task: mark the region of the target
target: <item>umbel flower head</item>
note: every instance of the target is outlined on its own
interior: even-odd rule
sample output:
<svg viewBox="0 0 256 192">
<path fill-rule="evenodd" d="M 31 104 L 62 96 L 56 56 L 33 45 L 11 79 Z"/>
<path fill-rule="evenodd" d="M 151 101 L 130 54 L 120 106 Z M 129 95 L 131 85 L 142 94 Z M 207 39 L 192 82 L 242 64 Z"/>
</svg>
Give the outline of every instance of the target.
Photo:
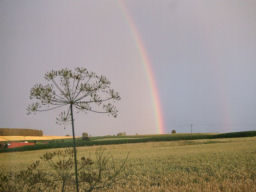
<svg viewBox="0 0 256 192">
<path fill-rule="evenodd" d="M 110 81 L 104 76 L 99 76 L 92 72 L 90 72 L 85 68 L 75 68 L 75 70 L 66 69 L 58 70 L 53 70 L 46 73 L 44 77 L 47 82 L 45 85 L 37 84 L 33 86 L 30 92 L 30 99 L 34 102 L 28 106 L 27 109 L 28 114 L 43 111 L 47 111 L 67 106 L 65 110 L 61 112 L 57 118 L 57 123 L 62 123 L 70 121 L 70 105 L 72 105 L 75 111 L 80 111 L 102 113 L 108 114 L 116 118 L 118 111 L 114 105 L 115 101 L 121 100 L 119 93 L 110 88 Z"/>
</svg>

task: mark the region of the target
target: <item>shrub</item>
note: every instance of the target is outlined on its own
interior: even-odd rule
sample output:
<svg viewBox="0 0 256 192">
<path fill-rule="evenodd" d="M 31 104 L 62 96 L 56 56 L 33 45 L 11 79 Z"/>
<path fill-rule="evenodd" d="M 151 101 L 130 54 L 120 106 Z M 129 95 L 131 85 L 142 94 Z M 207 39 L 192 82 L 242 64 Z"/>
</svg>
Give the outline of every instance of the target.
<svg viewBox="0 0 256 192">
<path fill-rule="evenodd" d="M 172 130 L 172 132 L 170 133 L 175 134 L 176 132 L 176 130 Z"/>
<path fill-rule="evenodd" d="M 116 135 L 118 136 L 126 136 L 126 132 L 121 132 Z"/>
<path fill-rule="evenodd" d="M 88 133 L 84 132 L 83 134 L 82 132 L 82 140 L 84 140 L 88 141 L 89 139 Z"/>
</svg>

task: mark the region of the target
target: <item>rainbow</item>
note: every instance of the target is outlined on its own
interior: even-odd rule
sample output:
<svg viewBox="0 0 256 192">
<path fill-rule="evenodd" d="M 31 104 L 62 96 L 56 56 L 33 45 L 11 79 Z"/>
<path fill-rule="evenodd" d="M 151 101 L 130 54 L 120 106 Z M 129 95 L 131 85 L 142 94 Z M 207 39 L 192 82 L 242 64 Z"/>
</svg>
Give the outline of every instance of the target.
<svg viewBox="0 0 256 192">
<path fill-rule="evenodd" d="M 213 77 L 218 85 L 219 89 L 215 91 L 217 92 L 216 97 L 218 97 L 221 108 L 221 114 L 222 118 L 221 123 L 222 129 L 226 132 L 232 131 L 232 120 L 231 113 L 230 109 L 231 109 L 228 97 L 226 96 L 228 95 L 227 90 L 225 86 L 224 75 L 222 67 L 217 55 L 216 54 L 217 51 L 214 44 L 206 38 L 204 39 L 205 45 L 205 46 L 208 51 L 209 56 L 211 62 L 212 60 Z M 204 20 L 205 17 L 202 15 L 206 15 L 208 14 L 206 11 L 205 7 L 203 7 L 204 3 L 204 0 L 199 0 L 201 1 L 196 2 L 199 10 L 196 13 L 200 19 L 201 25 L 203 25 L 205 34 L 202 35 L 202 37 L 207 37 L 207 34 L 210 34 L 211 32 L 212 27 L 210 23 Z"/>
<path fill-rule="evenodd" d="M 161 103 L 159 97 L 155 79 L 151 64 L 144 45 L 142 39 L 138 30 L 127 8 L 126 7 L 124 0 L 117 0 L 124 16 L 131 30 L 132 35 L 135 41 L 137 49 L 142 59 L 142 62 L 144 66 L 148 79 L 149 84 L 150 86 L 154 111 L 156 119 L 155 123 L 156 123 L 157 132 L 161 134 L 165 133 L 163 116 L 161 107 Z"/>
</svg>

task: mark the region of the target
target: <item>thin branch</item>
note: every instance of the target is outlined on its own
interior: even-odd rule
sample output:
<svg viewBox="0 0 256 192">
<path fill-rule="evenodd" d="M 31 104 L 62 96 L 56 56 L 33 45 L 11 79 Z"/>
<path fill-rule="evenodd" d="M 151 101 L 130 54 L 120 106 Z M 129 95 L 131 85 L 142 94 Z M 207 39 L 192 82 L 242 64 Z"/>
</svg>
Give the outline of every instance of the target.
<svg viewBox="0 0 256 192">
<path fill-rule="evenodd" d="M 56 99 L 51 99 L 51 101 L 55 102 L 57 104 L 68 104 L 68 102 L 64 100 L 65 101 Z M 51 102 L 51 104 L 52 104 L 52 103 Z"/>
<path fill-rule="evenodd" d="M 63 104 L 65 105 L 62 105 L 50 108 L 46 109 L 43 109 L 39 110 L 41 109 L 35 110 L 40 112 L 47 111 L 48 111 L 59 108 L 64 106 L 68 104 Z"/>
<path fill-rule="evenodd" d="M 68 79 L 66 78 L 65 77 L 67 91 L 69 96 L 69 100 L 71 100 L 71 95 L 69 85 L 70 87 L 70 83 Z M 64 85 L 65 85 L 65 84 L 64 83 Z"/>
<path fill-rule="evenodd" d="M 77 83 L 74 91 L 73 92 L 72 99 L 75 99 L 75 97 L 79 83 L 80 83 L 81 79 L 80 79 L 76 81 L 78 82 Z"/>
<path fill-rule="evenodd" d="M 65 118 L 67 118 L 70 114 L 70 107 L 68 107 L 68 109 L 67 114 Z"/>
<path fill-rule="evenodd" d="M 111 97 L 106 99 L 101 99 L 98 101 L 93 100 L 85 101 L 79 101 L 76 103 L 81 104 L 79 103 L 83 104 L 94 103 L 100 103 L 111 100 L 112 99 L 114 98 Z"/>
<path fill-rule="evenodd" d="M 98 111 L 91 109 L 86 109 L 86 110 L 97 113 L 110 113 L 106 111 Z"/>
<path fill-rule="evenodd" d="M 75 95 L 74 100 L 76 100 L 76 99 L 80 94 L 82 91 L 81 89 L 80 89 L 76 96 Z M 92 77 L 93 76 L 89 76 L 88 80 L 86 81 L 84 85 L 87 85 L 90 80 Z"/>
<path fill-rule="evenodd" d="M 58 99 L 61 99 L 59 100 L 65 102 L 67 100 L 65 98 L 59 95 L 55 94 L 54 96 L 58 97 Z"/>
<path fill-rule="evenodd" d="M 60 92 L 60 94 L 61 92 L 63 96 L 67 99 L 68 99 L 68 96 L 67 98 L 64 92 L 58 85 L 55 81 L 54 79 L 51 79 L 55 86 Z"/>
<path fill-rule="evenodd" d="M 96 87 L 96 88 L 92 90 L 87 92 L 86 94 L 75 100 L 76 103 L 78 101 L 81 100 L 89 95 L 89 94 L 94 92 L 98 90 L 99 88 L 100 87 Z"/>
<path fill-rule="evenodd" d="M 107 180 L 104 182 L 103 182 L 102 186 L 98 186 L 94 187 L 94 189 L 98 189 L 106 187 L 108 188 L 109 187 L 113 184 L 118 180 L 117 177 L 125 167 L 125 165 L 128 159 L 129 153 L 128 153 L 126 157 L 122 163 L 122 164 L 119 168 L 119 169 L 114 171 L 113 175 L 109 176 L 108 179 L 109 180 Z M 112 159 L 112 163 L 114 163 L 113 161 L 113 157 Z"/>
<path fill-rule="evenodd" d="M 62 106 L 67 104 L 65 103 L 52 103 L 54 102 L 49 103 L 45 103 L 41 102 L 41 105 L 46 106 L 53 105 L 58 106 Z"/>
<path fill-rule="evenodd" d="M 73 96 L 74 92 L 75 78 L 73 76 L 72 86 L 71 91 L 72 92 L 71 99 Z"/>
</svg>

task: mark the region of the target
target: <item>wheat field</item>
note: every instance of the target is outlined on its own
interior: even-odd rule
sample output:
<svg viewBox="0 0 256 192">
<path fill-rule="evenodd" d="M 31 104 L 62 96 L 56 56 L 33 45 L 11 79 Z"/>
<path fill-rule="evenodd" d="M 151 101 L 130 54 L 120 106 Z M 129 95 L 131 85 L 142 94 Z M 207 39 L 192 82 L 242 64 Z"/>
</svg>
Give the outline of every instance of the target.
<svg viewBox="0 0 256 192">
<path fill-rule="evenodd" d="M 120 183 L 114 185 L 109 191 L 120 192 L 129 191 L 136 192 L 140 191 L 147 192 L 151 191 L 155 192 L 195 192 L 199 191 L 206 192 L 236 192 L 240 191 L 249 192 L 256 192 L 256 137 L 240 138 L 224 139 L 185 141 L 155 142 L 132 144 L 113 145 L 103 146 L 106 151 L 112 154 L 117 163 L 121 162 L 129 152 L 129 154 L 126 171 L 122 173 L 123 178 Z M 0 166 L 5 168 L 5 170 L 10 170 L 14 171 L 21 170 L 32 162 L 36 160 L 43 154 L 48 151 L 54 151 L 55 149 L 41 150 L 30 152 L 28 151 L 24 152 L 0 153 Z M 101 146 L 94 146 L 90 147 L 78 147 L 78 156 L 90 156 Z"/>
</svg>

